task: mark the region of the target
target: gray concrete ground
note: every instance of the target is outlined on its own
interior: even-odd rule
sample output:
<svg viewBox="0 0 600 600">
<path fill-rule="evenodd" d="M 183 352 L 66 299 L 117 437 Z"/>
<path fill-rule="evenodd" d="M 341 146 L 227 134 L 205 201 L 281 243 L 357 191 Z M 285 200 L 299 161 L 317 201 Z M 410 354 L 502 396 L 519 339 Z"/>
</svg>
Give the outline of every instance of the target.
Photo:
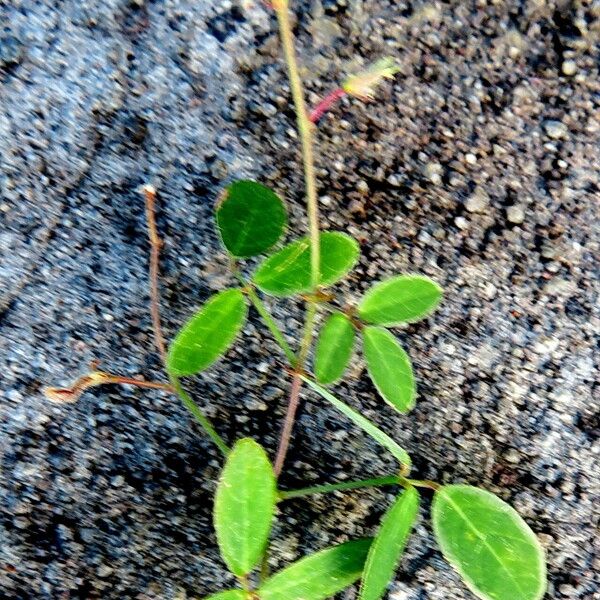
<svg viewBox="0 0 600 600">
<path fill-rule="evenodd" d="M 220 464 L 218 456 L 180 403 L 160 392 L 102 388 L 87 394 L 75 406 L 51 406 L 40 393 L 44 385 L 68 382 L 96 358 L 106 370 L 150 378 L 163 377 L 152 344 L 147 292 L 147 240 L 139 185 L 150 180 L 160 189 L 159 227 L 164 240 L 162 292 L 165 329 L 169 337 L 210 292 L 230 283 L 212 225 L 212 203 L 224 183 L 241 176 L 257 177 L 284 195 L 293 214 L 290 237 L 304 231 L 299 155 L 288 89 L 272 16 L 260 1 L 14 0 L 0 5 L 0 434 L 0 597 L 14 599 L 178 599 L 201 596 L 231 583 L 218 557 L 210 517 L 211 495 Z M 359 237 L 363 260 L 340 291 L 352 300 L 374 279 L 402 271 L 432 275 L 447 290 L 443 307 L 426 321 L 399 333 L 414 362 L 421 390 L 417 407 L 407 418 L 395 415 L 379 401 L 358 360 L 338 394 L 364 411 L 410 450 L 421 477 L 480 484 L 511 502 L 536 531 L 548 552 L 551 598 L 600 599 L 598 584 L 598 381 L 597 377 L 600 136 L 600 6 L 597 1 L 457 2 L 412 3 L 383 0 L 297 1 L 299 46 L 311 104 L 361 63 L 391 54 L 403 68 L 396 81 L 383 86 L 376 103 L 345 100 L 320 124 L 317 160 L 324 225 Z M 189 386 L 226 438 L 252 434 L 273 449 L 288 385 L 272 342 L 255 316 L 227 360 Z M 372 442 L 312 396 L 306 396 L 283 486 L 385 473 L 392 463 Z M 323 545 L 372 532 L 391 495 L 380 490 L 295 501 L 281 508 L 274 547 L 274 567 Z M 427 518 L 428 503 L 388 598 L 395 600 L 464 599 L 472 597 L 437 552 Z M 297 306 L 284 303 L 274 309 L 290 334 L 299 326 Z"/>
</svg>

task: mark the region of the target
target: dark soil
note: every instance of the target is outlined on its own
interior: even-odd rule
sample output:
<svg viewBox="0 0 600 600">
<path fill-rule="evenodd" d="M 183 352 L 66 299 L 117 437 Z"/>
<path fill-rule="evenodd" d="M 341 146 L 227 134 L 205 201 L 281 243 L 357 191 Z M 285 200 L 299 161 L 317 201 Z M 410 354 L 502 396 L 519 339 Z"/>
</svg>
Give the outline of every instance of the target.
<svg viewBox="0 0 600 600">
<path fill-rule="evenodd" d="M 147 286 L 148 247 L 140 185 L 151 181 L 159 190 L 159 229 L 164 241 L 161 284 L 164 325 L 168 337 L 211 292 L 231 283 L 213 228 L 212 207 L 219 190 L 233 178 L 255 177 L 283 194 L 293 215 L 290 238 L 305 232 L 302 182 L 291 102 L 273 17 L 260 1 L 18 0 L 0 5 L 0 438 L 0 597 L 10 599 L 181 599 L 201 596 L 233 583 L 218 558 L 211 522 L 211 497 L 221 458 L 179 402 L 164 393 L 101 387 L 71 406 L 51 405 L 40 392 L 44 386 L 68 383 L 97 358 L 105 370 L 154 379 L 163 377 L 152 342 Z M 383 0 L 295 1 L 300 54 L 311 105 L 360 65 L 390 54 L 403 69 L 396 79 L 382 86 L 375 103 L 345 100 L 319 124 L 318 166 L 324 227 L 347 231 L 361 240 L 362 262 L 339 292 L 351 301 L 375 279 L 402 272 L 426 273 L 445 287 L 445 303 L 432 317 L 399 333 L 415 364 L 420 392 L 416 410 L 402 418 L 381 403 L 358 360 L 338 394 L 371 417 L 411 452 L 419 477 L 481 485 L 512 503 L 539 536 L 549 555 L 549 598 L 598 599 L 599 416 L 598 401 L 600 130 L 600 6 L 595 1 L 451 2 L 424 4 Z M 274 345 L 255 315 L 226 361 L 188 385 L 227 440 L 249 434 L 274 449 L 289 385 Z M 384 474 L 394 465 L 381 449 L 312 395 L 306 394 L 282 486 Z M 372 532 L 392 492 L 363 491 L 282 504 L 273 551 L 274 568 L 316 548 Z M 472 597 L 441 557 L 429 530 L 427 499 L 421 521 L 390 592 L 389 600 L 464 599 Z M 298 307 L 281 302 L 274 312 L 291 335 L 300 327 Z"/>
</svg>

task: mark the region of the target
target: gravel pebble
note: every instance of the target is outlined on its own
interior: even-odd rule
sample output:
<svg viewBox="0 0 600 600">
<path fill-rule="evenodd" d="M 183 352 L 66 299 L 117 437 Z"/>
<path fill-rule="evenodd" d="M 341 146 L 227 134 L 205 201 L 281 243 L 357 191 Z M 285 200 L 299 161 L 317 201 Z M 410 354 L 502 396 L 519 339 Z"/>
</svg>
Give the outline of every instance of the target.
<svg viewBox="0 0 600 600">
<path fill-rule="evenodd" d="M 519 205 L 515 205 L 507 208 L 507 218 L 510 223 L 517 224 L 522 224 L 525 220 L 525 211 L 523 207 Z"/>
<path fill-rule="evenodd" d="M 570 76 L 574 75 L 577 71 L 577 64 L 575 61 L 571 60 L 567 60 L 563 62 L 562 67 L 562 71 L 564 75 Z"/>
<path fill-rule="evenodd" d="M 568 137 L 568 129 L 566 125 L 562 122 L 553 120 L 548 120 L 550 121 L 545 121 L 543 125 L 547 135 L 552 139 L 562 139 Z"/>
<path fill-rule="evenodd" d="M 470 195 L 465 204 L 466 210 L 472 213 L 484 213 L 488 207 L 490 201 L 489 197 L 483 189 L 479 188 L 471 195 Z"/>
</svg>

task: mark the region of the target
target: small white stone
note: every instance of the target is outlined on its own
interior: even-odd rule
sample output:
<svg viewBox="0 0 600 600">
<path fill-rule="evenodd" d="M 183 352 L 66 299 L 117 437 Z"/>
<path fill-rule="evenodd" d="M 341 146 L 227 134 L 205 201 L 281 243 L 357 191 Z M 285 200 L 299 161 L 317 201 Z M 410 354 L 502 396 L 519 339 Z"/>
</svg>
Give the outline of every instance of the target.
<svg viewBox="0 0 600 600">
<path fill-rule="evenodd" d="M 489 197 L 486 192 L 481 189 L 476 189 L 472 195 L 468 198 L 465 204 L 467 211 L 474 213 L 485 213 L 489 203 Z"/>
<path fill-rule="evenodd" d="M 560 343 L 558 339 L 554 338 L 546 338 L 539 341 L 535 343 L 533 347 L 533 351 L 537 354 L 542 355 L 548 355 L 553 353 L 558 347 Z"/>
<path fill-rule="evenodd" d="M 514 464 L 518 464 L 521 460 L 521 456 L 519 452 L 514 449 L 510 449 L 504 456 L 507 462 Z"/>
<path fill-rule="evenodd" d="M 109 576 L 113 573 L 114 569 L 106 565 L 101 565 L 97 570 L 97 576 L 101 578 L 105 578 Z"/>
<path fill-rule="evenodd" d="M 465 160 L 468 164 L 473 165 L 475 165 L 477 162 L 477 158 L 475 154 L 471 153 L 467 153 L 465 156 Z"/>
<path fill-rule="evenodd" d="M 562 63 L 562 71 L 564 75 L 571 76 L 575 74 L 577 72 L 578 68 L 576 62 L 572 60 L 567 60 Z"/>
<path fill-rule="evenodd" d="M 522 224 L 525 219 L 525 212 L 522 206 L 518 205 L 514 205 L 507 208 L 507 218 L 510 223 L 517 224 Z"/>
<path fill-rule="evenodd" d="M 491 300 L 496 297 L 497 293 L 497 288 L 490 282 L 488 282 L 485 286 L 483 290 L 484 297 L 489 300 Z"/>
<path fill-rule="evenodd" d="M 468 229 L 469 225 L 469 224 L 468 220 L 463 217 L 457 217 L 455 220 L 455 224 L 459 229 L 464 230 Z"/>
<path fill-rule="evenodd" d="M 508 51 L 510 58 L 514 60 L 514 59 L 518 58 L 521 54 L 521 49 L 515 46 L 511 46 Z"/>
<path fill-rule="evenodd" d="M 441 175 L 443 172 L 443 167 L 439 163 L 435 162 L 430 162 L 425 165 L 424 172 L 427 177 L 430 181 L 436 185 L 438 185 L 442 182 Z"/>
<path fill-rule="evenodd" d="M 357 185 L 357 189 L 360 193 L 365 195 L 369 193 L 370 191 L 369 185 L 368 185 L 366 181 L 362 180 L 360 180 Z"/>
<path fill-rule="evenodd" d="M 565 124 L 559 121 L 553 120 L 549 120 L 542 123 L 547 135 L 552 139 L 559 139 L 566 138 L 568 134 L 568 129 Z"/>
</svg>

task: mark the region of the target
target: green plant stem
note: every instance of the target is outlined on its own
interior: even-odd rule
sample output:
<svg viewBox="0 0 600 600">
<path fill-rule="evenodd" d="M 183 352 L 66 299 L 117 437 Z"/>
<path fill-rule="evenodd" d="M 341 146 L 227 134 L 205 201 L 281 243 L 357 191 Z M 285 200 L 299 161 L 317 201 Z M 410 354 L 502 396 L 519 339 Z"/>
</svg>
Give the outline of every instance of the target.
<svg viewBox="0 0 600 600">
<path fill-rule="evenodd" d="M 238 579 L 241 586 L 244 591 L 249 592 L 251 591 L 251 588 L 249 579 L 248 575 L 243 575 L 245 576 L 239 576 Z"/>
<path fill-rule="evenodd" d="M 230 264 L 230 268 L 235 276 L 242 285 L 248 297 L 270 331 L 276 341 L 279 345 L 291 365 L 295 364 L 296 360 L 296 356 L 285 338 L 285 337 L 262 300 L 256 292 L 252 282 L 246 280 L 240 272 L 237 262 L 233 259 Z"/>
<path fill-rule="evenodd" d="M 207 434 L 226 458 L 229 453 L 230 449 L 214 428 L 211 423 L 198 406 L 183 388 L 178 378 L 170 374 L 168 375 L 172 386 L 175 392 L 179 397 L 185 406 L 192 414 Z"/>
<path fill-rule="evenodd" d="M 317 303 L 313 301 L 309 301 L 307 305 L 306 315 L 303 333 L 297 360 L 296 365 L 297 370 L 300 371 L 303 369 L 311 346 L 314 333 L 314 328 L 318 307 Z"/>
<path fill-rule="evenodd" d="M 295 490 L 285 491 L 280 491 L 279 494 L 280 501 L 288 500 L 315 494 L 319 494 L 370 487 L 377 487 L 391 485 L 400 485 L 399 477 L 395 476 L 384 476 L 386 477 L 375 478 L 345 482 L 334 484 L 327 484 L 309 487 Z"/>
<path fill-rule="evenodd" d="M 149 233 L 149 237 L 151 248 L 149 276 L 151 304 L 150 309 L 156 346 L 159 353 L 164 367 L 167 372 L 172 387 L 171 391 L 179 396 L 185 406 L 193 415 L 205 431 L 223 454 L 226 457 L 230 449 L 216 431 L 206 416 L 182 387 L 178 379 L 169 373 L 166 362 L 167 354 L 161 325 L 160 312 L 160 297 L 158 283 L 160 250 L 162 243 L 158 235 L 155 216 L 155 207 L 156 191 L 153 186 L 147 185 L 143 189 L 145 197 L 146 217 Z M 130 381 L 126 381 L 122 379 L 113 383 L 133 383 Z M 155 387 L 157 386 L 145 384 L 145 387 Z"/>
<path fill-rule="evenodd" d="M 410 472 L 411 460 L 407 452 L 401 447 L 387 434 L 381 430 L 373 423 L 357 411 L 339 399 L 326 389 L 305 375 L 300 376 L 304 382 L 326 400 L 353 422 L 378 443 L 384 447 L 400 462 L 402 470 L 401 474 L 404 476 Z"/>
<path fill-rule="evenodd" d="M 310 121 L 304 98 L 304 93 L 295 52 L 294 42 L 287 1 L 274 2 L 274 6 L 277 16 L 281 41 L 288 72 L 292 97 L 295 107 L 297 126 L 301 144 L 303 167 L 304 173 L 311 248 L 311 279 L 313 291 L 317 289 L 320 281 L 319 213 L 313 150 L 313 125 Z"/>
<path fill-rule="evenodd" d="M 293 490 L 279 490 L 279 501 L 284 501 L 310 495 L 326 493 L 371 487 L 379 487 L 391 485 L 401 485 L 405 487 L 411 486 L 429 489 L 435 491 L 439 490 L 442 486 L 434 481 L 424 480 L 410 479 L 394 475 L 332 484 L 326 484 Z"/>
<path fill-rule="evenodd" d="M 285 338 L 282 332 L 272 317 L 264 303 L 250 284 L 246 282 L 245 287 L 248 297 L 259 314 L 276 341 L 278 343 L 291 365 L 294 365 L 296 361 L 296 356 Z"/>
<path fill-rule="evenodd" d="M 399 479 L 399 483 L 404 486 L 411 486 L 429 489 L 435 491 L 439 490 L 443 486 L 436 482 L 429 480 L 423 480 L 411 479 L 400 477 Z"/>
<path fill-rule="evenodd" d="M 298 66 L 287 0 L 278 0 L 273 3 L 278 22 L 281 41 L 290 83 L 291 92 L 295 108 L 297 125 L 301 146 L 309 225 L 311 277 L 311 286 L 314 294 L 318 291 L 320 279 L 320 254 L 319 213 L 313 147 L 313 126 L 310 121 L 304 98 L 304 92 Z M 276 477 L 280 475 L 288 450 L 296 414 L 299 403 L 302 381 L 299 374 L 302 370 L 312 342 L 314 323 L 317 310 L 316 304 L 310 300 L 308 304 L 307 313 L 302 340 L 297 359 L 292 364 L 296 371 L 292 380 L 288 405 L 282 428 L 274 466 Z"/>
</svg>

